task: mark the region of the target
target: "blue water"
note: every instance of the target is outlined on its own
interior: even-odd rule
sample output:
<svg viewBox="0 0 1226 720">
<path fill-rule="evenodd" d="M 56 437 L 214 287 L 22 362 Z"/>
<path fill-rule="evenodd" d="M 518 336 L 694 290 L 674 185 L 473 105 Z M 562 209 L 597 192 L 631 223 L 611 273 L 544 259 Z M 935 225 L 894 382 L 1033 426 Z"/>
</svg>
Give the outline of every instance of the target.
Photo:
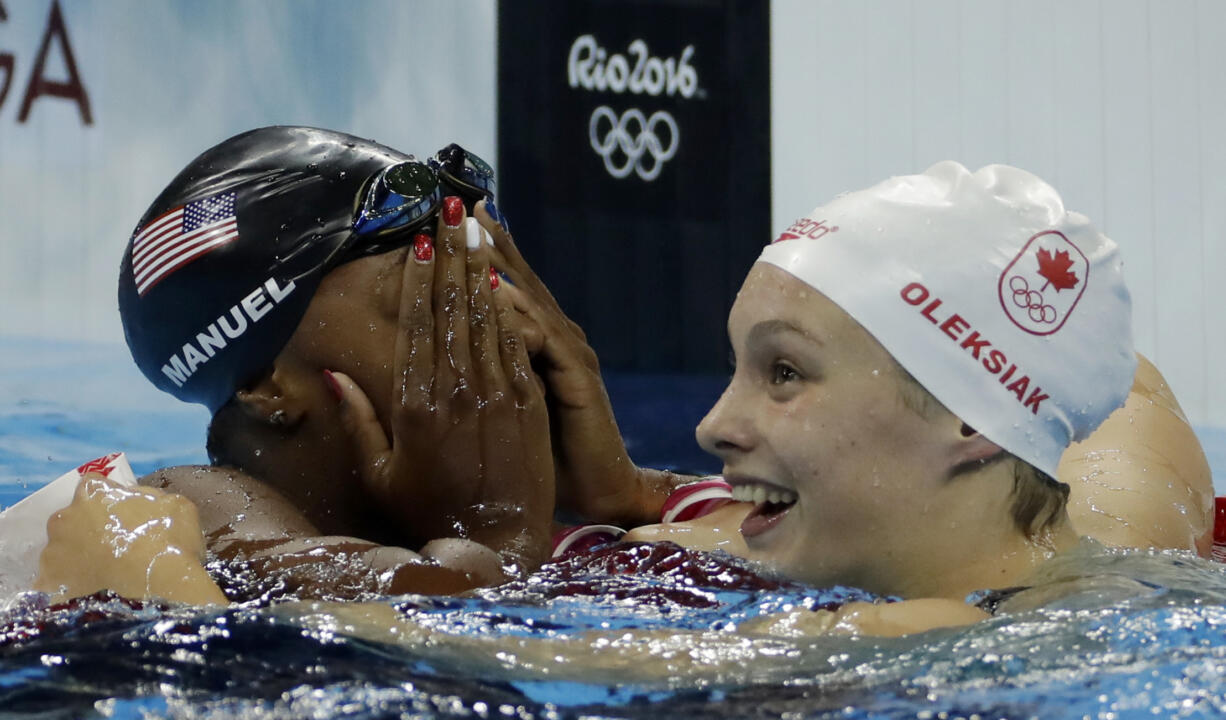
<svg viewBox="0 0 1226 720">
<path fill-rule="evenodd" d="M 821 590 L 756 578 L 729 560 L 698 554 L 689 556 L 690 565 L 668 566 L 682 551 L 657 547 L 620 549 L 642 561 L 631 574 L 610 574 L 607 567 L 569 563 L 548 567 L 528 580 L 467 598 L 406 597 L 387 601 L 396 614 L 430 630 L 430 639 L 404 642 L 374 630 L 344 631 L 333 606 L 299 605 L 205 611 L 136 606 L 116 598 L 96 597 L 71 607 L 26 607 L 0 615 L 0 708 L 10 717 L 233 717 L 256 718 L 512 717 L 516 718 L 625 717 L 967 718 L 972 717 L 1045 718 L 1220 717 L 1226 710 L 1226 581 L 1221 568 L 1196 560 L 1138 554 L 1104 558 L 1095 571 L 1108 578 L 1118 571 L 1147 579 L 1144 584 L 1090 584 L 1041 609 L 993 618 L 968 629 L 936 631 L 897 639 L 743 637 L 732 627 L 767 612 L 862 597 L 851 589 Z"/>
<path fill-rule="evenodd" d="M 939 631 L 896 640 L 743 638 L 733 628 L 765 611 L 821 605 L 856 591 L 819 589 L 765 579 L 724 558 L 693 554 L 679 564 L 666 553 L 649 561 L 639 557 L 630 573 L 574 564 L 549 567 L 520 583 L 461 599 L 405 597 L 385 603 L 433 635 L 411 644 L 379 631 L 342 631 L 326 606 L 234 607 L 221 612 L 139 606 L 104 596 L 66 607 L 49 607 L 39 595 L 0 616 L 0 717 L 121 717 L 383 718 L 388 717 L 921 717 L 1219 717 L 1226 713 L 1226 575 L 1221 567 L 1182 556 L 1132 555 L 1101 560 L 1097 578 L 1145 577 L 1145 583 L 1088 584 L 1057 603 L 955 631 Z M 201 462 L 206 412 L 172 402 L 147 387 L 120 347 L 0 339 L 0 505 L 6 505 L 84 460 L 118 449 L 127 452 L 139 474 L 164 465 Z M 612 377 L 609 388 L 631 451 L 639 463 L 695 470 L 715 469 L 693 444 L 692 428 L 719 392 L 721 379 Z M 1222 469 L 1226 432 L 1207 430 L 1201 434 L 1215 470 Z"/>
<path fill-rule="evenodd" d="M 123 345 L 74 343 L 0 337 L 0 506 L 6 506 L 86 460 L 123 449 L 138 475 L 166 465 L 207 462 L 202 447 L 209 414 L 202 407 L 180 404 L 154 389 L 138 372 Z"/>
<path fill-rule="evenodd" d="M 124 346 L 0 337 L 0 507 L 5 507 L 82 462 L 122 449 L 138 475 L 171 465 L 207 463 L 203 447 L 209 414 L 202 407 L 183 404 L 154 389 L 135 368 Z M 631 456 L 644 466 L 717 473 L 719 464 L 698 448 L 692 429 L 719 396 L 725 377 L 611 375 L 606 379 Z"/>
</svg>

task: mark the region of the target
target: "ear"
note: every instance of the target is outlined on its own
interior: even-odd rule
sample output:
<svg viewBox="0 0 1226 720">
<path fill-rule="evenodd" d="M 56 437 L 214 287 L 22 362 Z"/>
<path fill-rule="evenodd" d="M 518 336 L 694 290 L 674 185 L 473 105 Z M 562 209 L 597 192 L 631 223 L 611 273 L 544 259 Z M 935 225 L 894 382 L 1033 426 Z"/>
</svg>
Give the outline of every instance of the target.
<svg viewBox="0 0 1226 720">
<path fill-rule="evenodd" d="M 959 427 L 957 435 L 951 442 L 951 467 L 958 469 L 973 465 L 986 463 L 999 457 L 1005 452 L 1001 447 L 985 437 L 967 424 L 955 418 L 956 423 Z"/>
<path fill-rule="evenodd" d="M 299 424 L 306 412 L 306 399 L 299 393 L 294 392 L 294 385 L 283 380 L 279 371 L 274 368 L 252 384 L 235 392 L 237 403 L 246 415 L 257 423 L 275 428 L 289 429 Z"/>
</svg>

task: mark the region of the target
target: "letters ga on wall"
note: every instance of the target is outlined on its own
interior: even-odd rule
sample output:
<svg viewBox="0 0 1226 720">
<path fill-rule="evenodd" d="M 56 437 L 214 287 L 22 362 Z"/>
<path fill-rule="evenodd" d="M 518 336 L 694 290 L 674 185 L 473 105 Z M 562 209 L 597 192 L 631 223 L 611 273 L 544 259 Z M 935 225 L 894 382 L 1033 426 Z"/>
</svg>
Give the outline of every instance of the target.
<svg viewBox="0 0 1226 720">
<path fill-rule="evenodd" d="M 725 372 L 727 365 L 726 317 L 736 291 L 762 246 L 770 241 L 769 3 L 748 0 L 598 1 L 553 0 L 546 2 L 500 4 L 498 22 L 498 201 L 523 252 L 567 311 L 586 331 L 605 368 L 659 372 Z"/>
</svg>

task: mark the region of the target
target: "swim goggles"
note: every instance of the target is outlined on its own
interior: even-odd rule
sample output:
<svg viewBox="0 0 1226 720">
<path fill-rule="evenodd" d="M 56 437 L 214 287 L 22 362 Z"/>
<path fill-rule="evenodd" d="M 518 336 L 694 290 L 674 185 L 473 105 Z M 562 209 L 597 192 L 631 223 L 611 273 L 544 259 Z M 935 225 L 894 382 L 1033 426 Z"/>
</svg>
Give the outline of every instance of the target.
<svg viewBox="0 0 1226 720">
<path fill-rule="evenodd" d="M 412 159 L 389 166 L 375 174 L 361 192 L 353 228 L 358 243 L 349 249 L 367 255 L 390 249 L 384 243 L 371 241 L 393 232 L 399 236 L 403 233 L 407 236 L 427 223 L 440 208 L 445 194 L 456 194 L 464 197 L 470 205 L 482 199 L 493 199 L 495 186 L 494 173 L 488 163 L 453 142 L 424 162 Z"/>
</svg>

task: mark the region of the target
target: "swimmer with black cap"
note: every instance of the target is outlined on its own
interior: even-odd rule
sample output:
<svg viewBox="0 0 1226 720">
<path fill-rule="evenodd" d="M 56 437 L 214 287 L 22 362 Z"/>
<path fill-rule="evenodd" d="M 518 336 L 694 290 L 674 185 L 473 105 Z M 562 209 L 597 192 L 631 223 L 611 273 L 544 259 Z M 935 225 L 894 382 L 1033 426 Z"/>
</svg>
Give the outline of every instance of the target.
<svg viewBox="0 0 1226 720">
<path fill-rule="evenodd" d="M 355 136 L 304 127 L 269 127 L 237 135 L 198 156 L 168 185 L 137 224 L 121 264 L 119 303 L 128 344 L 139 367 L 160 389 L 213 411 L 207 440 L 212 467 L 169 468 L 142 479 L 142 483 L 192 499 L 219 567 L 303 597 L 346 597 L 368 592 L 452 592 L 497 581 L 540 563 L 547 553 L 553 504 L 553 470 L 543 398 L 509 305 L 497 298 L 498 275 L 490 269 L 488 236 L 471 214 L 497 225 L 492 170 L 478 158 L 454 145 L 423 161 Z M 232 598 L 252 590 L 232 586 Z"/>
</svg>

